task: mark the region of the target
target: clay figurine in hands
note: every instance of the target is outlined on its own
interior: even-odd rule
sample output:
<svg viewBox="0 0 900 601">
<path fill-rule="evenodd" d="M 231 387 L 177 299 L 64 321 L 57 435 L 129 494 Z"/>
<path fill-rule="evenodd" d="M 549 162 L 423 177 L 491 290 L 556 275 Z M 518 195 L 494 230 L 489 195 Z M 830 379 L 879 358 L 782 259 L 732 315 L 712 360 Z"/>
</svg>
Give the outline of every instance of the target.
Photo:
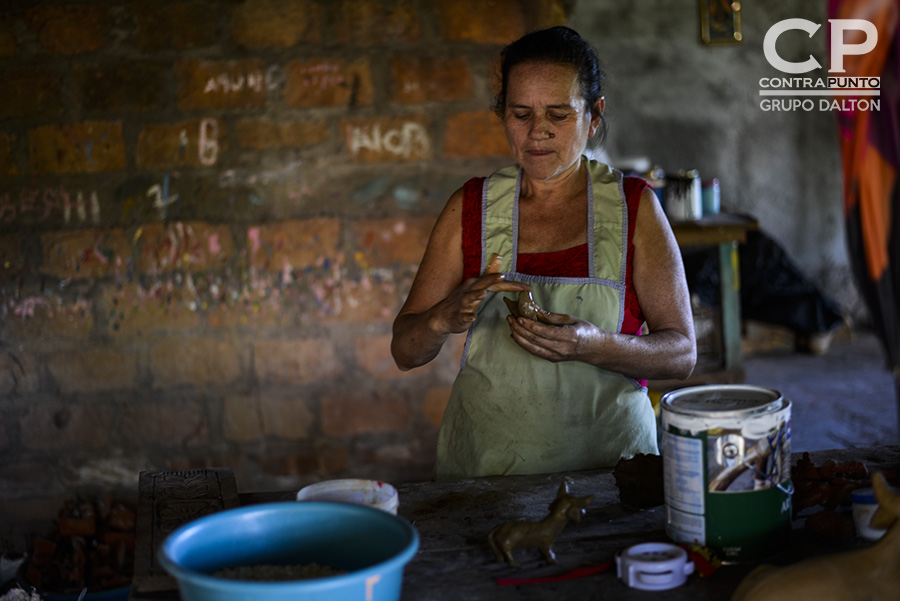
<svg viewBox="0 0 900 601">
<path fill-rule="evenodd" d="M 806 560 L 780 568 L 761 565 L 746 576 L 733 596 L 731 601 L 883 601 L 896 600 L 900 591 L 900 495 L 892 492 L 882 473 L 875 473 L 871 480 L 880 506 L 869 523 L 876 528 L 889 528 L 888 532 L 877 542 L 865 548 Z"/>
<path fill-rule="evenodd" d="M 488 536 L 489 541 L 498 562 L 506 561 L 511 567 L 519 567 L 513 555 L 513 549 L 538 548 L 549 563 L 556 564 L 556 557 L 550 547 L 568 521 L 579 521 L 587 508 L 594 499 L 594 495 L 583 497 L 575 497 L 568 494 L 568 484 L 564 481 L 558 490 L 556 498 L 549 506 L 550 512 L 548 516 L 539 522 L 518 521 L 501 524 L 492 530 Z"/>
<path fill-rule="evenodd" d="M 534 300 L 531 291 L 522 291 L 518 293 L 517 300 L 514 301 L 508 297 L 502 297 L 513 317 L 517 318 L 523 317 L 549 325 L 571 325 L 573 322 L 571 318 L 563 314 L 553 313 L 542 309 Z"/>
</svg>

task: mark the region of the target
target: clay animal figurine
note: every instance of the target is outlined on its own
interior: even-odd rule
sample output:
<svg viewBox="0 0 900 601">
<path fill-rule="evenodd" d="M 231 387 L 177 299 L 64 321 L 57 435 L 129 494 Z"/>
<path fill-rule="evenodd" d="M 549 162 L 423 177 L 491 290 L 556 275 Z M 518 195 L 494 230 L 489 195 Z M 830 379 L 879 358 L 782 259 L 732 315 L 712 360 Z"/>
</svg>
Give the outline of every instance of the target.
<svg viewBox="0 0 900 601">
<path fill-rule="evenodd" d="M 569 325 L 575 322 L 567 315 L 549 312 L 539 307 L 533 298 L 531 291 L 522 291 L 518 293 L 516 302 L 508 297 L 503 297 L 503 299 L 513 317 L 523 317 L 549 325 Z"/>
<path fill-rule="evenodd" d="M 810 559 L 780 568 L 760 565 L 746 576 L 732 597 L 732 601 L 883 601 L 896 600 L 900 591 L 900 494 L 892 492 L 882 473 L 875 473 L 871 480 L 880 506 L 870 521 L 874 528 L 890 528 L 879 541 L 865 548 Z"/>
<path fill-rule="evenodd" d="M 513 549 L 538 548 L 549 563 L 556 564 L 556 556 L 550 547 L 569 520 L 579 522 L 587 507 L 594 500 L 594 495 L 583 497 L 575 497 L 568 494 L 568 484 L 564 481 L 558 490 L 556 498 L 549 506 L 550 514 L 539 522 L 518 521 L 501 524 L 491 531 L 488 536 L 489 541 L 498 562 L 506 561 L 510 567 L 519 567 L 513 555 Z"/>
</svg>

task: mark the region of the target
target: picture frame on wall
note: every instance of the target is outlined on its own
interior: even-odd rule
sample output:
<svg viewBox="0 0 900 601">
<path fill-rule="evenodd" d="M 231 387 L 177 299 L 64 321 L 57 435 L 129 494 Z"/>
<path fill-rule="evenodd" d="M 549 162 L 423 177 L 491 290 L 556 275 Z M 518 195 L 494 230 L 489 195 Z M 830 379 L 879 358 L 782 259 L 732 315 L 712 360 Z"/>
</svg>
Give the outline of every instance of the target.
<svg viewBox="0 0 900 601">
<path fill-rule="evenodd" d="M 739 0 L 699 0 L 701 35 L 702 42 L 707 45 L 730 44 L 736 44 L 742 42 L 741 21 L 741 4 Z"/>
</svg>

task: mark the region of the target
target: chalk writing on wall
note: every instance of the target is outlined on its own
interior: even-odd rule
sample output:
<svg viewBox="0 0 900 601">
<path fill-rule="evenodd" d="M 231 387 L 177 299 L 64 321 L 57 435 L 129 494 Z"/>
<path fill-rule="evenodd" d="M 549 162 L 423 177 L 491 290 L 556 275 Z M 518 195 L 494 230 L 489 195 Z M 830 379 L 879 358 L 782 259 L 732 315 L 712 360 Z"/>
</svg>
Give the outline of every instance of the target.
<svg viewBox="0 0 900 601">
<path fill-rule="evenodd" d="M 346 79 L 342 73 L 339 65 L 332 63 L 321 63 L 309 66 L 305 66 L 299 70 L 303 87 L 325 89 L 342 85 L 346 83 Z"/>
<path fill-rule="evenodd" d="M 276 90 L 284 84 L 285 78 L 284 70 L 279 65 L 273 65 L 267 69 L 264 74 L 261 70 L 255 70 L 245 73 L 241 72 L 235 73 L 223 72 L 208 78 L 204 86 L 203 94 L 220 93 L 238 93 L 245 89 L 261 92 L 265 90 Z"/>
<path fill-rule="evenodd" d="M 426 128 L 422 124 L 414 122 L 406 122 L 402 126 L 382 131 L 380 123 L 369 126 L 348 126 L 348 144 L 352 155 L 357 156 L 363 148 L 376 153 L 385 152 L 396 157 L 409 158 L 416 156 L 426 156 L 430 149 L 430 142 Z"/>
<path fill-rule="evenodd" d="M 298 171 L 302 162 L 299 160 L 295 160 L 281 167 L 274 169 L 259 171 L 244 169 L 227 169 L 220 172 L 218 180 L 219 187 L 224 189 L 239 186 L 267 185 L 271 183 L 277 183 L 287 181 L 290 176 Z"/>
<path fill-rule="evenodd" d="M 73 214 L 78 223 L 83 224 L 89 221 L 96 225 L 100 220 L 100 204 L 97 192 L 93 191 L 87 194 L 81 190 L 70 192 L 61 184 L 57 186 L 31 187 L 21 187 L 17 192 L 5 191 L 0 193 L 0 223 L 8 224 L 17 221 L 45 222 L 55 214 L 61 214 L 65 223 L 70 224 L 73 220 Z"/>
<path fill-rule="evenodd" d="M 263 91 L 265 78 L 261 71 L 256 71 L 246 74 L 236 74 L 222 73 L 214 77 L 210 77 L 204 87 L 204 93 L 207 94 L 216 92 L 225 93 L 238 93 L 246 88 L 259 92 Z"/>
<path fill-rule="evenodd" d="M 206 166 L 211 166 L 215 164 L 218 157 L 219 146 L 218 145 L 218 137 L 219 129 L 217 120 L 213 118 L 205 118 L 200 121 L 199 132 L 198 153 L 200 163 Z"/>
<path fill-rule="evenodd" d="M 164 176 L 162 184 L 153 184 L 147 191 L 145 195 L 153 200 L 153 207 L 156 209 L 158 218 L 163 221 L 168 217 L 168 207 L 172 205 L 178 201 L 179 197 L 178 193 L 170 194 L 169 188 L 170 177 L 167 172 Z"/>
</svg>

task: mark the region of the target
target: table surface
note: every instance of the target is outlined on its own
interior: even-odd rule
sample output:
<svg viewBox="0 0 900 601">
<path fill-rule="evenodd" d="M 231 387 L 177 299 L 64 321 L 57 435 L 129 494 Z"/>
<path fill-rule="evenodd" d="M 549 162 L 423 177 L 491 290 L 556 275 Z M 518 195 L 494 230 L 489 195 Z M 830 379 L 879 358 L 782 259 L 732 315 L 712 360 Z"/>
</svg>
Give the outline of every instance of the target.
<svg viewBox="0 0 900 601">
<path fill-rule="evenodd" d="M 739 214 L 720 213 L 706 216 L 696 221 L 676 222 L 670 224 L 679 246 L 713 245 L 731 242 L 742 243 L 746 241 L 747 231 L 756 230 L 759 226 L 756 218 Z"/>
<path fill-rule="evenodd" d="M 667 591 L 654 593 L 630 589 L 616 577 L 614 554 L 632 545 L 647 542 L 669 542 L 664 531 L 664 507 L 641 510 L 631 509 L 620 503 L 615 480 L 609 470 L 546 475 L 496 477 L 448 482 L 427 482 L 397 485 L 400 501 L 398 514 L 411 522 L 420 534 L 420 550 L 405 569 L 402 601 L 464 599 L 468 601 L 518 599 L 599 599 L 638 600 L 657 598 L 698 601 L 727 599 L 754 564 L 724 565 L 707 578 L 692 574 L 683 586 Z M 517 569 L 496 561 L 487 541 L 488 532 L 498 524 L 515 520 L 539 520 L 547 515 L 547 508 L 564 479 L 569 481 L 569 492 L 575 496 L 596 495 L 580 523 L 568 523 L 553 545 L 559 564 L 548 565 L 536 550 L 520 550 L 515 553 L 522 566 Z M 871 472 L 883 470 L 896 471 L 900 461 L 900 446 L 877 447 L 814 452 L 809 455 L 817 466 L 830 459 L 840 462 L 855 460 L 864 462 Z M 794 521 L 789 547 L 769 563 L 788 564 L 808 557 L 862 546 L 866 543 L 854 537 L 839 544 L 824 545 L 815 541 L 803 528 L 806 512 Z M 497 578 L 537 578 L 560 575 L 579 567 L 602 565 L 613 561 L 612 567 L 600 573 L 568 580 L 500 586 Z M 293 500 L 296 491 L 239 493 L 240 504 Z M 163 594 L 157 590 L 153 599 L 178 599 L 177 593 Z M 133 599 L 146 598 L 132 594 Z"/>
</svg>

